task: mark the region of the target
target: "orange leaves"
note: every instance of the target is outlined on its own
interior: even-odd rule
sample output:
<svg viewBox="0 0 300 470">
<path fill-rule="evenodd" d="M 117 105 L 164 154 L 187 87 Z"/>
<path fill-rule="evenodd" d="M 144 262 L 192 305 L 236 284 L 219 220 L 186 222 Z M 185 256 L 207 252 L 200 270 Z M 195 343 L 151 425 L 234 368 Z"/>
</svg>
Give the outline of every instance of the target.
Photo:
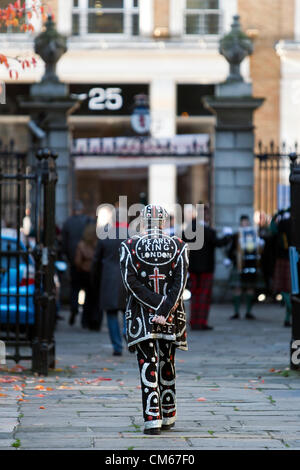
<svg viewBox="0 0 300 470">
<path fill-rule="evenodd" d="M 27 368 L 19 364 L 14 365 L 12 368 L 9 369 L 10 372 L 22 372 L 27 369 Z"/>
<path fill-rule="evenodd" d="M 36 390 L 45 390 L 45 387 L 41 385 L 38 385 L 33 388 Z"/>
<path fill-rule="evenodd" d="M 18 391 L 22 391 L 23 389 L 23 387 L 18 385 L 14 385 L 13 388 L 14 390 Z"/>
<path fill-rule="evenodd" d="M 0 377 L 0 383 L 11 383 L 15 382 L 19 380 L 19 377 L 13 376 L 2 376 L 4 377 Z"/>
<path fill-rule="evenodd" d="M 30 66 L 30 62 L 27 60 L 23 60 L 22 62 L 21 60 L 21 64 L 23 71 L 25 68 L 29 68 Z"/>
<path fill-rule="evenodd" d="M 43 20 L 45 20 L 47 16 L 45 14 L 45 9 L 34 1 L 31 6 L 30 9 L 26 9 L 26 1 L 21 6 L 21 2 L 22 1 L 18 0 L 13 3 L 9 3 L 7 7 L 0 9 L 0 26 L 4 26 L 16 28 L 20 30 L 20 32 L 34 32 L 34 26 L 30 22 L 35 14 L 37 16 L 42 16 Z"/>
<path fill-rule="evenodd" d="M 101 377 L 97 377 L 97 378 L 89 380 L 85 378 L 78 379 L 74 382 L 77 384 L 82 385 L 98 385 L 103 381 L 110 381 L 113 379 L 109 378 Z"/>
<path fill-rule="evenodd" d="M 0 64 L 5 64 L 6 66 L 7 67 L 8 67 L 8 63 L 7 58 L 5 55 L 1 54 L 0 55 Z"/>
<path fill-rule="evenodd" d="M 19 75 L 18 71 L 12 69 L 9 71 L 9 75 L 11 79 L 18 79 Z"/>
</svg>

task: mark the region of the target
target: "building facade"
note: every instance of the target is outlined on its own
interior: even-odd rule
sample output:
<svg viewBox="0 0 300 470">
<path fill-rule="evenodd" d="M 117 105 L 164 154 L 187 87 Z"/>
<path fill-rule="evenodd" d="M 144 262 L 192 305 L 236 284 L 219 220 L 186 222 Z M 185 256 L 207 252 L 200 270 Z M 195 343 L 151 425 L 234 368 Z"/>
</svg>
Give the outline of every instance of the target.
<svg viewBox="0 0 300 470">
<path fill-rule="evenodd" d="M 299 0 L 165 0 L 47 0 L 48 5 L 54 16 L 58 31 L 68 37 L 68 50 L 58 63 L 57 71 L 60 81 L 69 85 L 71 96 L 77 97 L 81 103 L 69 113 L 70 149 L 74 139 L 100 139 L 135 136 L 131 118 L 136 94 L 148 95 L 150 118 L 149 135 L 157 139 L 171 139 L 179 135 L 208 135 L 213 147 L 215 118 L 202 104 L 202 97 L 214 94 L 215 85 L 227 79 L 228 65 L 219 52 L 219 38 L 230 29 L 233 15 L 240 14 L 243 28 L 254 40 L 254 54 L 242 63 L 242 73 L 246 81 L 252 81 L 254 96 L 266 97 L 264 104 L 255 114 L 256 136 L 264 140 L 296 139 L 298 134 L 297 103 L 300 79 L 299 58 L 300 11 Z M 105 202 L 114 203 L 120 194 L 127 195 L 130 203 L 139 201 L 144 192 L 149 202 L 163 202 L 170 207 L 174 202 L 193 203 L 210 200 L 210 172 L 209 157 L 193 158 L 160 154 L 160 159 L 143 156 L 114 158 L 107 155 L 90 156 L 83 152 L 73 157 L 74 173 L 74 196 L 83 200 L 89 212 L 94 213 L 98 205 Z M 30 84 L 40 81 L 45 66 L 39 59 L 36 66 L 20 71 L 18 80 L 8 74 L 4 67 L 0 67 L 0 77 L 7 84 L 7 106 L 0 108 L 0 139 L 5 142 L 14 137 L 18 149 L 26 151 L 30 143 L 28 124 L 28 116 L 22 115 L 17 106 L 16 95 L 27 95 Z M 0 33 L 1 51 L 11 57 L 19 55 L 31 57 L 33 53 L 33 36 L 4 29 Z M 39 19 L 34 19 L 35 35 L 42 27 Z M 0 6 L 6 6 L 7 1 L 0 0 Z"/>
</svg>

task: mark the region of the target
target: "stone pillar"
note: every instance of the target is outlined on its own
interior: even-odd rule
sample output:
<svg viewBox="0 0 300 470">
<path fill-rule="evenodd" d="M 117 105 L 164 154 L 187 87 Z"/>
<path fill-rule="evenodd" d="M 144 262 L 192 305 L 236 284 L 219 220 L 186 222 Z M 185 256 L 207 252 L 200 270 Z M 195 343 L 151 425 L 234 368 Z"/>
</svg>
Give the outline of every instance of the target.
<svg viewBox="0 0 300 470">
<path fill-rule="evenodd" d="M 51 16 L 49 16 L 45 31 L 35 38 L 35 52 L 39 54 L 45 63 L 45 73 L 40 83 L 36 83 L 31 86 L 29 98 L 20 96 L 18 98 L 20 107 L 28 112 L 31 120 L 32 138 L 31 154 L 28 159 L 32 164 L 34 161 L 34 154 L 38 147 L 47 147 L 58 154 L 57 164 L 58 180 L 56 191 L 56 218 L 57 222 L 60 227 L 70 213 L 72 200 L 72 169 L 70 157 L 70 144 L 69 131 L 67 123 L 67 113 L 76 102 L 69 97 L 69 90 L 67 85 L 60 82 L 56 74 L 56 64 L 60 58 L 66 51 L 66 38 L 57 33 L 53 22 Z"/>
<path fill-rule="evenodd" d="M 220 51 L 228 61 L 230 66 L 230 74 L 226 81 L 217 86 L 215 96 L 205 97 L 204 101 L 206 106 L 213 111 L 216 116 L 215 152 L 213 160 L 212 189 L 212 200 L 214 225 L 217 230 L 229 225 L 235 231 L 239 224 L 240 214 L 247 214 L 253 221 L 254 183 L 254 136 L 253 113 L 263 102 L 263 98 L 253 98 L 251 84 L 244 82 L 240 72 L 240 64 L 247 55 L 252 53 L 252 45 L 248 37 L 240 30 L 239 17 L 235 16 L 231 32 L 220 41 Z M 215 277 L 215 287 L 214 296 L 216 300 L 224 298 L 229 273 L 223 264 L 223 257 L 221 252 L 217 249 L 217 261 Z"/>
</svg>

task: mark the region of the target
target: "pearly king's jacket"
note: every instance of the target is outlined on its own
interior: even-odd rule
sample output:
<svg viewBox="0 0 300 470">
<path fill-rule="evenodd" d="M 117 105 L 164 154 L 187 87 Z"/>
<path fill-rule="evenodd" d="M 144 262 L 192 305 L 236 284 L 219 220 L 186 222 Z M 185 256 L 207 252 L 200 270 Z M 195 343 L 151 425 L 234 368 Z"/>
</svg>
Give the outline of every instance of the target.
<svg viewBox="0 0 300 470">
<path fill-rule="evenodd" d="M 129 350 L 134 352 L 136 343 L 150 339 L 165 339 L 173 342 L 180 349 L 187 350 L 186 317 L 184 310 L 182 296 L 186 284 L 188 260 L 187 244 L 175 236 L 171 237 L 156 228 L 122 242 L 120 246 L 120 264 L 123 281 L 127 292 L 126 314 L 127 340 Z M 164 326 L 152 322 L 154 315 L 164 315 L 168 320 Z"/>
</svg>

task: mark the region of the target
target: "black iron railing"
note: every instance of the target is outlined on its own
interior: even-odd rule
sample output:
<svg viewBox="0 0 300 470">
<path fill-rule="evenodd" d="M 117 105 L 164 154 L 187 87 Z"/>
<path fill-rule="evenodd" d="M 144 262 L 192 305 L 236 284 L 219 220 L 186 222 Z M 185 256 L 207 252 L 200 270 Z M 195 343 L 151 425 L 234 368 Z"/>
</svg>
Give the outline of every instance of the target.
<svg viewBox="0 0 300 470">
<path fill-rule="evenodd" d="M 291 163 L 298 160 L 300 156 L 297 142 L 292 147 L 283 142 L 280 146 L 276 146 L 273 142 L 266 146 L 259 142 L 255 151 L 255 172 L 254 170 L 255 185 L 254 206 L 255 210 L 270 216 L 274 215 L 280 209 L 288 208 L 290 204 L 290 186 L 289 179 Z"/>
<path fill-rule="evenodd" d="M 35 168 L 29 168 L 24 157 L 13 152 L 12 147 L 0 149 L 0 197 L 0 339 L 5 342 L 7 352 L 6 358 L 18 362 L 24 359 L 32 359 L 32 366 L 33 370 L 47 375 L 48 367 L 54 367 L 55 357 L 54 334 L 55 310 L 54 264 L 55 212 L 55 188 L 56 182 L 55 155 L 48 150 L 41 150 L 37 156 L 38 160 Z M 31 229 L 29 233 L 24 232 L 24 216 L 30 217 Z"/>
</svg>

